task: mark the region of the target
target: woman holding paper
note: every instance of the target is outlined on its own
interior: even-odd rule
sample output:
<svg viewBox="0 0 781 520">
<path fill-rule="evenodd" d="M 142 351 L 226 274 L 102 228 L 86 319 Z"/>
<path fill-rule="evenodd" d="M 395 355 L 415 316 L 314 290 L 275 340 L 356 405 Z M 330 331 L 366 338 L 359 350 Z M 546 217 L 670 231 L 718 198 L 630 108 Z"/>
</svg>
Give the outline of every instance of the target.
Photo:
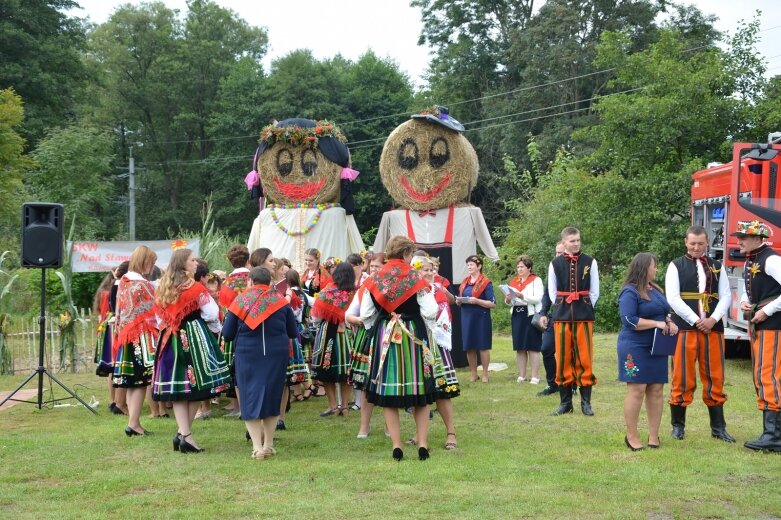
<svg viewBox="0 0 781 520">
<path fill-rule="evenodd" d="M 651 349 L 656 328 L 665 334 L 677 334 L 677 327 L 669 318 L 670 308 L 660 287 L 653 282 L 657 272 L 658 259 L 654 254 L 645 252 L 636 254 L 630 264 L 619 299 L 619 310 L 622 327 L 619 333 L 617 343 L 619 380 L 627 383 L 627 393 L 624 403 L 624 415 L 626 426 L 625 444 L 632 452 L 644 449 L 638 433 L 638 422 L 643 400 L 645 400 L 649 432 L 647 445 L 651 448 L 659 448 L 659 431 L 663 406 L 663 385 L 668 382 L 667 356 L 651 356 Z"/>
<path fill-rule="evenodd" d="M 532 273 L 533 261 L 528 255 L 522 255 L 517 258 L 516 275 L 506 285 L 500 287 L 505 294 L 505 303 L 511 306 L 511 321 L 513 345 L 513 349 L 516 353 L 516 360 L 519 372 L 518 383 L 528 381 L 532 384 L 539 384 L 539 369 L 541 357 L 542 332 L 532 325 L 532 317 L 540 310 L 544 287 L 541 279 Z M 531 367 L 531 379 L 527 379 L 527 360 Z"/>
<path fill-rule="evenodd" d="M 482 369 L 482 383 L 489 383 L 488 371 L 490 360 L 490 351 L 492 347 L 492 323 L 490 310 L 496 307 L 492 281 L 482 273 L 483 261 L 478 255 L 471 255 L 466 260 L 467 271 L 469 275 L 463 280 L 459 287 L 459 294 L 455 301 L 461 308 L 461 320 L 463 349 L 466 353 L 470 371 L 470 381 L 475 382 L 478 378 L 477 370 L 478 350 Z"/>
</svg>

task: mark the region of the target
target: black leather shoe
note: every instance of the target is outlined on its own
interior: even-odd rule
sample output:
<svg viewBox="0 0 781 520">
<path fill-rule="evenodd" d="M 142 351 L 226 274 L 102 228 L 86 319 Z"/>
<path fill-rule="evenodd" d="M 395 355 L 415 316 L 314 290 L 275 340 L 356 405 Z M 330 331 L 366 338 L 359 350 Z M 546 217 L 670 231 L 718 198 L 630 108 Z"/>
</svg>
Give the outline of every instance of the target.
<svg viewBox="0 0 781 520">
<path fill-rule="evenodd" d="M 392 458 L 397 461 L 401 461 L 403 458 L 403 451 L 399 448 L 394 448 L 392 454 Z"/>
<path fill-rule="evenodd" d="M 678 405 L 670 405 L 671 415 L 672 432 L 671 433 L 672 437 L 678 440 L 683 440 L 685 435 L 685 430 L 686 408 Z"/>
<path fill-rule="evenodd" d="M 781 452 L 781 413 L 779 412 L 765 410 L 763 413 L 763 434 L 757 439 L 753 441 L 748 441 L 744 443 L 744 447 L 758 451 L 762 451 Z"/>
<path fill-rule="evenodd" d="M 724 416 L 723 406 L 713 406 L 708 408 L 710 419 L 712 437 L 730 443 L 736 442 L 734 438 L 726 431 L 726 423 Z"/>
<path fill-rule="evenodd" d="M 536 394 L 539 397 L 547 396 L 553 394 L 558 393 L 558 389 L 559 388 L 548 385 L 541 391 Z"/>
<path fill-rule="evenodd" d="M 572 392 L 571 388 L 567 387 L 559 386 L 560 402 L 560 406 L 550 415 L 557 416 L 565 414 L 573 413 L 572 396 Z"/>
<path fill-rule="evenodd" d="M 140 436 L 145 434 L 143 432 L 139 432 L 135 430 L 128 426 L 128 427 L 125 428 L 125 432 L 128 437 L 135 436 Z"/>
<path fill-rule="evenodd" d="M 192 435 L 188 434 L 180 437 L 179 451 L 183 454 L 188 453 L 199 453 L 204 451 L 205 449 L 197 448 L 189 443 L 186 438 Z"/>
<path fill-rule="evenodd" d="M 643 446 L 639 447 L 634 447 L 629 443 L 628 438 L 626 435 L 624 440 L 627 447 L 632 451 L 634 451 L 634 452 L 643 450 L 644 448 Z"/>
<path fill-rule="evenodd" d="M 420 462 L 429 459 L 430 455 L 428 449 L 424 447 L 419 447 L 418 452 Z"/>
<path fill-rule="evenodd" d="M 173 451 L 179 451 L 181 438 L 180 433 L 177 432 L 177 433 L 174 437 L 172 442 L 173 446 Z"/>
<path fill-rule="evenodd" d="M 591 405 L 591 399 L 592 387 L 582 387 L 580 392 L 581 394 L 581 409 L 583 414 L 587 416 L 593 416 L 594 414 Z"/>
</svg>

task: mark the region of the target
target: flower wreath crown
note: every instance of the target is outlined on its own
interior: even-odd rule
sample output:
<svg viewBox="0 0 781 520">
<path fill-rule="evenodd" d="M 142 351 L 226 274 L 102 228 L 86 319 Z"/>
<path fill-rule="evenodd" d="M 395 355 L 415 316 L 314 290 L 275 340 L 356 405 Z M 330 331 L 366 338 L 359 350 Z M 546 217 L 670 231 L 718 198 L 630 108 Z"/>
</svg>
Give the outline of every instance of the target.
<svg viewBox="0 0 781 520">
<path fill-rule="evenodd" d="M 260 141 L 264 141 L 270 145 L 277 141 L 287 142 L 293 145 L 298 145 L 308 143 L 317 144 L 320 138 L 329 137 L 333 138 L 343 143 L 348 142 L 341 129 L 331 122 L 326 120 L 317 120 L 314 127 L 300 127 L 296 126 L 286 127 L 279 127 L 277 120 L 262 128 L 260 135 Z"/>
</svg>

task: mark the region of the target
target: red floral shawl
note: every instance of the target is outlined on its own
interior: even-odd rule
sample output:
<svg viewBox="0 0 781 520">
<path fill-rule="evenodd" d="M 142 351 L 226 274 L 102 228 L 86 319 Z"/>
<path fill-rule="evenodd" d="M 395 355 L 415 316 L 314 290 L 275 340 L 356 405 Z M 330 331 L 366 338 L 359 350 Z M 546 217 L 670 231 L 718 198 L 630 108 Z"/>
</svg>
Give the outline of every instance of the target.
<svg viewBox="0 0 781 520">
<path fill-rule="evenodd" d="M 318 288 L 320 290 L 324 289 L 328 284 L 332 282 L 332 278 L 326 269 L 322 265 L 318 265 L 317 271 L 310 275 L 309 269 L 304 272 L 304 277 L 302 280 L 302 284 L 304 284 L 308 281 L 312 281 L 311 287 L 313 286 Z"/>
<path fill-rule="evenodd" d="M 522 292 L 524 288 L 532 283 L 538 277 L 534 274 L 530 274 L 525 281 L 521 281 L 519 276 L 515 276 L 509 281 L 507 285 L 514 288 L 520 292 Z"/>
<path fill-rule="evenodd" d="M 236 273 L 234 272 L 227 276 L 220 289 L 218 301 L 221 306 L 226 308 L 229 307 L 235 298 L 247 289 L 249 280 L 249 271 L 243 271 Z"/>
<path fill-rule="evenodd" d="M 450 281 L 446 278 L 438 274 L 435 274 L 434 278 L 434 282 L 436 285 L 436 283 L 440 284 L 443 288 L 447 288 L 450 284 Z"/>
<path fill-rule="evenodd" d="M 208 290 L 203 284 L 192 282 L 189 286 L 181 291 L 178 299 L 173 303 L 163 306 L 158 304 L 156 307 L 157 312 L 163 321 L 166 327 L 172 332 L 176 332 L 179 330 L 182 320 L 187 316 L 197 310 L 202 306 L 207 305 L 211 299 Z"/>
<path fill-rule="evenodd" d="M 319 292 L 311 311 L 312 317 L 324 320 L 334 324 L 339 324 L 344 323 L 346 310 L 352 301 L 353 297 L 355 291 L 347 291 L 341 290 L 332 282 Z"/>
<path fill-rule="evenodd" d="M 250 329 L 254 330 L 264 321 L 275 312 L 287 305 L 286 299 L 280 295 L 275 289 L 265 285 L 256 285 L 247 289 L 233 301 L 228 310 L 235 315 L 247 325 Z"/>
<path fill-rule="evenodd" d="M 366 287 L 373 296 L 378 304 L 389 313 L 393 312 L 404 302 L 421 290 L 429 287 L 429 285 L 414 268 L 402 260 L 392 259 L 387 262 L 379 272 L 370 276 L 365 283 Z"/>
<path fill-rule="evenodd" d="M 116 320 L 114 327 L 115 339 L 113 345 L 113 350 L 115 359 L 119 346 L 136 342 L 146 332 L 152 333 L 155 340 L 158 332 L 156 327 L 155 308 L 155 292 L 151 283 L 146 280 L 131 279 L 126 275 L 120 279 L 117 293 Z"/>
<path fill-rule="evenodd" d="M 107 315 L 110 311 L 110 291 L 102 291 L 99 300 L 99 318 L 101 323 L 106 320 Z"/>
<path fill-rule="evenodd" d="M 489 278 L 480 273 L 477 279 L 474 284 L 472 292 L 472 297 L 479 298 L 480 296 L 491 281 Z M 470 276 L 467 276 L 462 282 L 459 287 L 459 296 L 463 296 L 464 291 L 469 284 Z"/>
</svg>

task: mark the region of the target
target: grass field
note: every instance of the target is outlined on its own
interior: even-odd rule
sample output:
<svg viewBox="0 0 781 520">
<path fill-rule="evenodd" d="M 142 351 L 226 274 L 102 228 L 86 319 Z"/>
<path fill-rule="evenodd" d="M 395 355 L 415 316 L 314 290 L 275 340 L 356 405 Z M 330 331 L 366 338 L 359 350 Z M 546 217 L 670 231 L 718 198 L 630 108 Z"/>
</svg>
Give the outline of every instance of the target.
<svg viewBox="0 0 781 520">
<path fill-rule="evenodd" d="M 218 417 L 193 425 L 204 454 L 182 455 L 171 450 L 171 438 L 177 430 L 173 419 L 143 420 L 156 436 L 127 438 L 123 432 L 125 420 L 106 411 L 105 380 L 93 376 L 62 374 L 63 381 L 87 401 L 93 394 L 101 400 L 99 417 L 75 406 L 38 411 L 33 405 L 21 404 L 0 413 L 0 518 L 291 518 L 300 519 L 383 518 L 604 518 L 629 519 L 716 518 L 781 518 L 781 456 L 753 452 L 741 447 L 744 441 L 759 436 L 761 423 L 747 360 L 729 360 L 727 369 L 729 401 L 725 407 L 729 430 L 739 443 L 727 444 L 710 438 L 707 409 L 697 400 L 688 411 L 686 440 L 677 442 L 669 436 L 669 411 L 665 409 L 661 449 L 631 453 L 623 444 L 622 405 L 625 387 L 616 381 L 615 335 L 596 335 L 595 370 L 599 380 L 592 399 L 596 417 L 582 416 L 576 396 L 576 414 L 550 418 L 558 397 L 536 398 L 541 387 L 515 383 L 514 356 L 508 338 L 496 338 L 492 361 L 506 362 L 511 369 L 493 374 L 489 384 L 464 382 L 469 376 L 461 370 L 462 395 L 454 401 L 459 449 L 451 452 L 443 450 L 446 431 L 436 415 L 430 432 L 431 460 L 419 462 L 410 446 L 402 463 L 393 462 L 379 411 L 374 413 L 372 434 L 365 440 L 355 439 L 359 416 L 319 418 L 318 413 L 327 407 L 324 397 L 293 404 L 285 431 L 277 432 L 278 457 L 263 461 L 252 460 L 242 421 Z M 12 391 L 25 377 L 0 377 L 0 391 Z M 414 427 L 411 417 L 401 414 L 405 438 L 412 435 Z"/>
</svg>

